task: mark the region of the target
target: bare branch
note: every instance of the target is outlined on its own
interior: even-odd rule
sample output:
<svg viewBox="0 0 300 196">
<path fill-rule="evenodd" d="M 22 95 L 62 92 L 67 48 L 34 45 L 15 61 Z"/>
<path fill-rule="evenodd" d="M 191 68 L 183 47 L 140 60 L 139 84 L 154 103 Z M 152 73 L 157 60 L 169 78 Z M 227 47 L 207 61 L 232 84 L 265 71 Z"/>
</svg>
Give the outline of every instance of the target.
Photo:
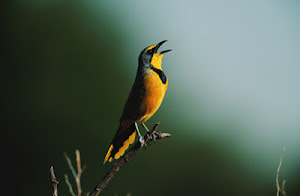
<svg viewBox="0 0 300 196">
<path fill-rule="evenodd" d="M 81 162 L 80 156 L 80 152 L 77 148 L 75 152 L 76 155 L 76 157 L 77 167 L 78 173 L 82 173 Z"/>
<path fill-rule="evenodd" d="M 78 193 L 78 194 L 76 195 L 81 196 L 82 192 L 80 180 L 82 172 L 81 163 L 80 157 L 80 153 L 78 149 L 75 151 L 76 155 L 77 168 L 77 172 L 78 171 L 76 176 L 75 179 L 77 187 Z"/>
<path fill-rule="evenodd" d="M 282 185 L 280 191 L 283 196 L 287 196 L 287 192 L 286 194 L 285 188 L 286 180 L 283 180 Z"/>
<path fill-rule="evenodd" d="M 284 192 L 285 180 L 282 184 L 282 186 L 283 190 L 281 190 L 279 183 L 279 174 L 282 163 L 282 158 L 284 153 L 286 149 L 285 147 L 284 147 L 282 152 L 280 156 L 279 165 L 277 171 L 276 178 L 276 182 L 277 192 L 276 196 L 279 196 L 281 191 L 281 193 L 285 193 L 285 195 L 287 195 L 285 191 Z"/>
<path fill-rule="evenodd" d="M 49 171 L 50 175 L 51 182 L 52 186 L 52 196 L 58 196 L 58 191 L 57 186 L 59 182 L 56 180 L 56 177 L 54 173 L 54 169 L 53 166 L 51 166 Z"/>
<path fill-rule="evenodd" d="M 74 168 L 70 159 L 66 153 L 64 153 L 65 158 L 68 164 L 69 168 L 71 171 L 74 178 L 76 178 L 76 172 Z"/>
<path fill-rule="evenodd" d="M 76 196 L 76 195 L 73 190 L 72 186 L 70 182 L 67 174 L 63 175 L 65 176 L 65 181 L 69 189 L 69 191 L 72 196 Z"/>
<path fill-rule="evenodd" d="M 90 193 L 89 196 L 96 196 L 100 194 L 105 187 L 111 180 L 117 171 L 127 162 L 132 158 L 133 158 L 138 151 L 144 146 L 150 142 L 154 140 L 166 138 L 171 136 L 171 134 L 167 133 L 160 133 L 156 132 L 157 127 L 158 129 L 159 122 L 153 126 L 152 130 L 145 135 L 143 136 L 144 142 L 142 145 L 140 141 L 136 142 L 131 149 L 116 162 L 106 174 L 102 179 Z"/>
<path fill-rule="evenodd" d="M 83 168 L 81 166 L 80 151 L 77 149 L 75 152 L 76 156 L 77 170 L 77 174 L 74 168 L 70 159 L 66 153 L 64 153 L 65 158 L 71 171 L 76 183 L 77 189 L 77 196 L 81 196 L 82 195 L 81 182 L 80 183 L 82 172 L 83 172 Z M 75 194 L 72 188 L 72 186 L 69 181 L 67 175 L 65 175 L 66 183 L 68 184 L 70 192 L 72 195 Z"/>
</svg>

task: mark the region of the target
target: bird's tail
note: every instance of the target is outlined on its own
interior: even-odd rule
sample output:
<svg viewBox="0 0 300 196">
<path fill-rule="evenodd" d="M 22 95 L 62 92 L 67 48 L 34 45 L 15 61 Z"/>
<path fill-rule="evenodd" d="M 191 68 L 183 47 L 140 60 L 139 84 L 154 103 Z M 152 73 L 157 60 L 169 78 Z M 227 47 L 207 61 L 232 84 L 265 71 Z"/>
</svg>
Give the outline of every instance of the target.
<svg viewBox="0 0 300 196">
<path fill-rule="evenodd" d="M 107 160 L 110 162 L 114 159 L 119 159 L 125 152 L 128 149 L 129 145 L 133 143 L 135 139 L 136 131 L 134 121 L 128 120 L 123 120 L 122 122 L 121 120 L 117 133 L 116 133 L 107 153 L 104 160 L 104 164 Z"/>
</svg>

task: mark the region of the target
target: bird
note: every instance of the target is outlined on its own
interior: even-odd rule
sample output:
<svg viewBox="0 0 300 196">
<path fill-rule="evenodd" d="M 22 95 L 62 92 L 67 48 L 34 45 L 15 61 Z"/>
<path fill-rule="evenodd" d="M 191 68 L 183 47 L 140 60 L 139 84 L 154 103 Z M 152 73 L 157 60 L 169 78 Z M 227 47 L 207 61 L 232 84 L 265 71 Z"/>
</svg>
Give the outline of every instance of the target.
<svg viewBox="0 0 300 196">
<path fill-rule="evenodd" d="M 164 40 L 157 44 L 146 47 L 141 52 L 138 59 L 138 67 L 135 80 L 127 100 L 119 121 L 119 126 L 110 145 L 104 160 L 104 164 L 108 161 L 110 162 L 115 159 L 119 159 L 125 152 L 129 148 L 127 147 L 135 141 L 136 131 L 142 143 L 143 139 L 139 131 L 137 123 L 141 123 L 144 129 L 149 133 L 149 129 L 146 127 L 145 122 L 150 119 L 159 108 L 162 102 L 168 87 L 168 79 L 162 69 L 161 65 L 164 54 L 172 50 L 166 50 L 159 52 L 158 51 L 161 45 L 165 43 L 168 40 Z"/>
</svg>

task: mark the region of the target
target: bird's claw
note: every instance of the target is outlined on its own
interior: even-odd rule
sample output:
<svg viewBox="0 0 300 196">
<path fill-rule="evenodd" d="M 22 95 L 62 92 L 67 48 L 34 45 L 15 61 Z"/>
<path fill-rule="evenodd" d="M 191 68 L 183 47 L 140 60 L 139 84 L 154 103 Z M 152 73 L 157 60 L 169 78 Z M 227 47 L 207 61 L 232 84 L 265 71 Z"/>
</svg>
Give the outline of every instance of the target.
<svg viewBox="0 0 300 196">
<path fill-rule="evenodd" d="M 139 139 L 139 141 L 141 145 L 142 146 L 146 146 L 146 144 L 145 140 L 143 136 L 142 135 Z"/>
</svg>

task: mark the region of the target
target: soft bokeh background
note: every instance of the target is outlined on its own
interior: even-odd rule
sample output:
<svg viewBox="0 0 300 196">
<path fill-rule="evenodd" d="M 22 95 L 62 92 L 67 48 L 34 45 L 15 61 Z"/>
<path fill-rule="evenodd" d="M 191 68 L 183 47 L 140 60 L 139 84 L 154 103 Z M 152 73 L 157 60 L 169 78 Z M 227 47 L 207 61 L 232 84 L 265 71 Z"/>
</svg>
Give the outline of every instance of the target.
<svg viewBox="0 0 300 196">
<path fill-rule="evenodd" d="M 88 166 L 82 177 L 82 185 L 85 192 L 90 191 L 108 170 L 112 164 L 102 164 L 105 154 L 118 125 L 118 121 L 135 76 L 139 52 L 145 47 L 166 39 L 170 40 L 162 47 L 173 51 L 164 56 L 163 68 L 169 80 L 169 88 L 161 108 L 147 124 L 150 128 L 156 121 L 161 121 L 160 131 L 169 131 L 174 137 L 154 143 L 141 152 L 120 170 L 104 191 L 103 195 L 191 195 L 276 195 L 275 177 L 281 151 L 286 146 L 280 178 L 287 180 L 286 191 L 291 195 L 299 195 L 300 187 L 300 41 L 299 35 L 300 1 L 248 1 L 126 1 L 121 2 L 73 1 L 1 1 L 1 45 L 3 49 L 1 54 L 4 113 L 2 135 L 2 158 L 5 180 L 8 184 L 5 189 L 12 195 L 50 195 L 49 166 L 53 165 L 58 179 L 60 195 L 69 195 L 64 179 L 64 173 L 70 174 L 62 153 L 67 152 L 74 161 L 74 149 L 80 149 L 83 163 Z"/>
</svg>

